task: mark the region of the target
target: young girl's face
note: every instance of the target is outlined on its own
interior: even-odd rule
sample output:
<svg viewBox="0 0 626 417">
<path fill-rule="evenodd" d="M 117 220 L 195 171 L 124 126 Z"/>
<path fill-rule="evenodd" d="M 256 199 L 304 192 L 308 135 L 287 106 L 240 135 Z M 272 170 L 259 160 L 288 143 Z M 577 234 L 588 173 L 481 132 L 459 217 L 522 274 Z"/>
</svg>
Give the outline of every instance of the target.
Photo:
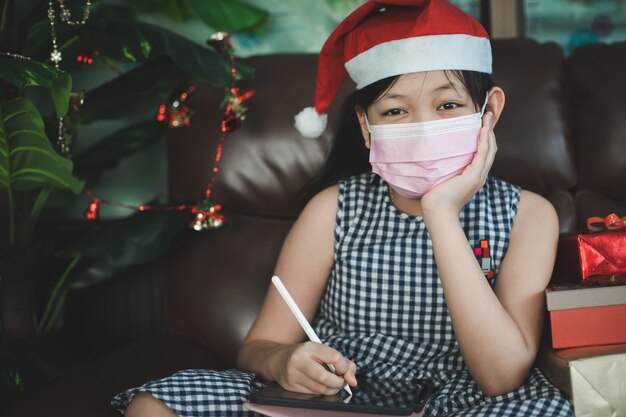
<svg viewBox="0 0 626 417">
<path fill-rule="evenodd" d="M 429 71 L 402 75 L 396 81 L 382 96 L 367 109 L 367 115 L 370 125 L 421 122 L 443 119 L 473 114 L 478 111 L 475 106 L 466 88 L 458 78 L 452 74 L 448 74 L 443 71 Z"/>
</svg>

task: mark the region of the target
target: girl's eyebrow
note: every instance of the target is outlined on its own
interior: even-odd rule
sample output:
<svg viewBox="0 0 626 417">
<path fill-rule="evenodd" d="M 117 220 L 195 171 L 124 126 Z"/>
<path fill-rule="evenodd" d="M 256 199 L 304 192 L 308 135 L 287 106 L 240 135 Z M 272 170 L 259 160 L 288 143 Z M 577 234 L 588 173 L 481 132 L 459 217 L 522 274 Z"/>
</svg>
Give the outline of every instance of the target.
<svg viewBox="0 0 626 417">
<path fill-rule="evenodd" d="M 438 92 L 443 91 L 452 90 L 458 93 L 457 88 L 452 82 L 449 82 L 433 89 L 432 92 Z M 395 92 L 389 92 L 383 96 L 379 101 L 390 99 L 405 99 L 410 96 Z"/>
<path fill-rule="evenodd" d="M 402 99 L 407 98 L 407 95 L 396 93 L 386 93 L 381 99 L 381 100 L 388 99 Z"/>
<path fill-rule="evenodd" d="M 454 85 L 450 82 L 449 83 L 442 85 L 434 89 L 433 91 L 438 91 L 451 89 L 456 91 L 456 89 Z"/>
</svg>

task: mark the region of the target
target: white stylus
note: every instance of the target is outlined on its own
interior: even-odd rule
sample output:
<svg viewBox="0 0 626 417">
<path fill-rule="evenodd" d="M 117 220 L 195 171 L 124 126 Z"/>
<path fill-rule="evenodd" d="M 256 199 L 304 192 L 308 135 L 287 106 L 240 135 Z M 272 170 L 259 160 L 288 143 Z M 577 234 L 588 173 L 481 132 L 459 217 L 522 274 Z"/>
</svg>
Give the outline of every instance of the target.
<svg viewBox="0 0 626 417">
<path fill-rule="evenodd" d="M 271 280 L 274 285 L 305 332 L 311 341 L 317 343 L 322 343 L 315 331 L 310 325 L 278 276 L 274 275 Z M 346 384 L 343 388 L 347 391 L 350 396 L 352 394 L 350 387 Z M 327 364 L 328 368 L 334 373 L 337 372 L 332 364 Z"/>
</svg>

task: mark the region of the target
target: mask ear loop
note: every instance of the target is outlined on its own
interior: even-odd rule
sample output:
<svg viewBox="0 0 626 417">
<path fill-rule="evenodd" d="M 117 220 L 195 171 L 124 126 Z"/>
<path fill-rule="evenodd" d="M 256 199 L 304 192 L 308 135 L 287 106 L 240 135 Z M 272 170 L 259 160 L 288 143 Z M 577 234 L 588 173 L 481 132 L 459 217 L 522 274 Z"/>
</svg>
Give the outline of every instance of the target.
<svg viewBox="0 0 626 417">
<path fill-rule="evenodd" d="M 363 111 L 364 116 L 366 123 L 367 129 L 370 134 L 370 138 L 371 136 L 371 130 L 367 115 L 366 111 Z"/>
<path fill-rule="evenodd" d="M 486 98 L 483 105 L 482 104 L 481 113 L 480 111 L 481 118 L 484 114 L 484 113 L 486 106 L 488 103 L 489 96 L 489 92 L 486 93 Z"/>
</svg>

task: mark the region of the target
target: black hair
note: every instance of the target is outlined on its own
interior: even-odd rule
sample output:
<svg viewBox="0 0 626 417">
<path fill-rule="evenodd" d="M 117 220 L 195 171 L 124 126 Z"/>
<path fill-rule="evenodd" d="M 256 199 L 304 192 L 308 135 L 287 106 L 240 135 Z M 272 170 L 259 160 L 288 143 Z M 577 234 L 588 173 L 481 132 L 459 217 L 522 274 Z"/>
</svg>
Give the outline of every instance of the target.
<svg viewBox="0 0 626 417">
<path fill-rule="evenodd" d="M 325 163 L 317 174 L 303 190 L 308 199 L 325 188 L 351 176 L 371 171 L 371 166 L 369 162 L 369 150 L 364 146 L 361 128 L 356 113 L 357 109 L 365 110 L 374 103 L 393 85 L 399 76 L 392 76 L 378 81 L 352 93 L 346 97 L 339 114 L 339 122 L 333 135 L 330 150 Z M 488 91 L 494 86 L 492 78 L 489 74 L 472 71 L 460 70 L 458 71 L 445 71 L 448 77 L 455 76 L 466 88 L 476 108 L 480 109 L 484 102 Z"/>
</svg>

